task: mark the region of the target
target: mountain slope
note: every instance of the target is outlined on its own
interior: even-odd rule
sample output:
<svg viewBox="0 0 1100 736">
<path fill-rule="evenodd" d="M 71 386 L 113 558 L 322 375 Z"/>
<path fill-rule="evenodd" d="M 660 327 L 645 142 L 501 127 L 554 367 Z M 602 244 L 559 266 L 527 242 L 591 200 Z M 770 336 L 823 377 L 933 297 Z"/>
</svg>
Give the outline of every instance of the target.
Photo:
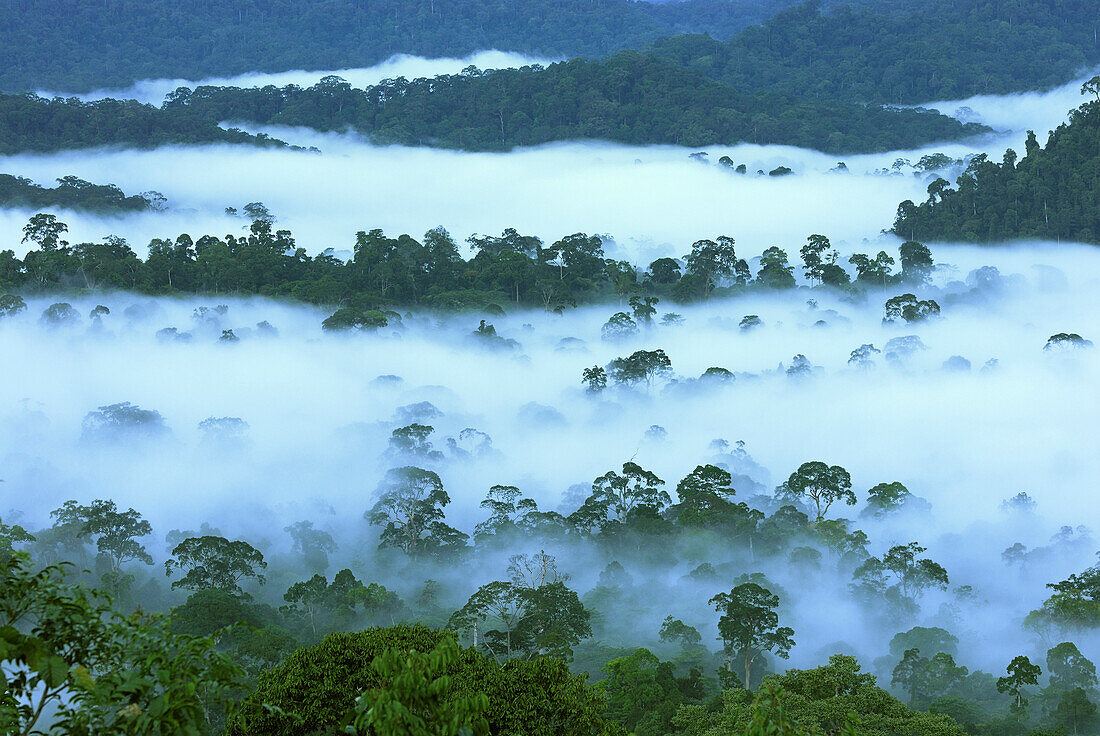
<svg viewBox="0 0 1100 736">
<path fill-rule="evenodd" d="M 1100 64 L 1100 20 L 1094 0 L 929 0 L 893 6 L 888 12 L 879 7 L 822 12 L 813 1 L 782 12 L 760 26 L 748 28 L 725 44 L 705 35 L 671 37 L 654 42 L 651 51 L 742 90 L 769 89 L 812 98 L 906 104 L 965 97 L 976 94 L 1000 94 L 1052 86 L 1070 81 L 1084 66 Z"/>
<path fill-rule="evenodd" d="M 1040 147 L 1033 134 L 1029 134 L 1024 157 L 1017 160 L 1017 154 L 1009 148 L 1001 164 L 989 161 L 984 155 L 974 159 L 953 188 L 941 178 L 929 186 L 929 199 L 919 205 L 907 200 L 900 205 L 893 232 L 911 240 L 990 242 L 1017 239 L 1069 240 L 1100 244 L 1100 101 L 1092 101 L 1072 112 L 1069 122 L 1052 132 L 1045 147 Z"/>
<path fill-rule="evenodd" d="M 604 54 L 640 46 L 664 35 L 708 31 L 723 38 L 790 5 L 797 0 L 688 0 L 661 5 L 629 0 L 244 0 L 34 0 L 13 0 L 0 4 L 0 90 L 58 89 L 73 92 L 128 84 L 142 78 L 180 77 L 188 79 L 299 68 L 328 69 L 368 66 L 399 52 L 429 56 L 462 56 L 478 50 L 494 48 L 551 57 Z"/>
<path fill-rule="evenodd" d="M 696 147 L 714 143 L 750 142 L 794 145 L 836 153 L 845 153 L 908 148 L 934 141 L 962 138 L 985 130 L 932 112 L 813 100 L 771 93 L 743 93 L 676 64 L 637 52 L 623 52 L 598 61 L 572 60 L 547 66 L 482 72 L 470 69 L 462 74 L 410 81 L 399 79 L 359 91 L 334 76 L 313 87 L 246 89 L 206 87 L 173 93 L 164 108 L 166 112 L 184 111 L 212 122 L 224 120 L 309 127 L 324 131 L 354 129 L 379 142 L 487 151 L 573 139 L 600 139 L 632 144 L 675 144 Z"/>
</svg>

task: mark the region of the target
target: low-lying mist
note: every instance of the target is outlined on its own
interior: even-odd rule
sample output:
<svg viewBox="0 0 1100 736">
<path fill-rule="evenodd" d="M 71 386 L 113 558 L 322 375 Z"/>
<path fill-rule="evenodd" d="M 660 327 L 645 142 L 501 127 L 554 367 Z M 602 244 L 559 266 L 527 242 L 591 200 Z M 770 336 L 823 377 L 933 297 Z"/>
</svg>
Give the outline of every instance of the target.
<svg viewBox="0 0 1100 736">
<path fill-rule="evenodd" d="M 804 461 L 821 460 L 849 469 L 860 504 L 829 513 L 855 519 L 870 487 L 897 480 L 931 504 L 931 511 L 880 521 L 860 518 L 873 554 L 917 540 L 951 574 L 951 589 L 973 585 L 973 596 L 928 595 L 918 623 L 945 626 L 962 639 L 960 661 L 992 671 L 1020 649 L 1019 620 L 1046 597 L 1043 585 L 1092 564 L 1098 519 L 1094 497 L 1100 457 L 1090 446 L 1100 427 L 1094 400 L 1100 365 L 1095 349 L 1043 350 L 1051 334 L 1073 331 L 1091 339 L 1099 320 L 1100 252 L 1090 248 L 1045 243 L 1002 248 L 936 247 L 935 285 L 927 290 L 944 307 L 940 318 L 909 325 L 883 324 L 883 294 L 856 305 L 820 289 L 753 295 L 692 306 L 658 304 L 658 313 L 679 312 L 682 325 L 654 325 L 622 343 L 601 340 L 601 327 L 617 307 L 608 305 L 553 314 L 525 311 L 489 318 L 502 341 L 473 337 L 482 315 L 410 314 L 373 334 L 338 336 L 322 332 L 320 310 L 257 299 L 153 299 L 118 293 L 70 299 L 82 319 L 63 327 L 47 327 L 38 317 L 54 299 L 30 298 L 26 312 L 0 321 L 6 380 L 0 383 L 0 468 L 3 520 L 39 529 L 64 500 L 106 498 L 141 511 L 155 526 L 149 549 L 162 558 L 164 534 L 173 529 L 197 529 L 203 521 L 276 554 L 290 545 L 283 527 L 306 518 L 338 539 L 334 563 L 371 578 L 378 530 L 363 519 L 388 468 L 411 463 L 438 471 L 451 498 L 446 521 L 470 534 L 487 513 L 478 506 L 491 484 L 514 484 L 546 510 L 574 511 L 594 478 L 631 460 L 665 479 L 669 491 L 699 463 L 723 463 L 734 473 L 737 499 L 767 506 L 775 487 Z M 811 583 L 797 566 L 768 561 L 735 572 L 764 571 L 785 590 L 783 619 L 797 631 L 791 666 L 815 665 L 841 641 L 871 660 L 898 629 L 869 621 L 843 593 L 850 581 L 824 568 Z M 705 599 L 731 586 L 726 573 L 710 583 L 678 581 L 696 563 L 728 561 L 719 539 L 666 579 L 646 574 L 659 549 L 617 559 L 641 586 L 681 591 L 637 612 L 634 628 L 654 631 L 670 612 L 711 635 L 714 617 Z M 671 358 L 673 377 L 589 395 L 581 384 L 582 369 L 657 346 Z M 105 440 L 85 414 L 122 401 L 161 413 L 166 431 Z M 592 587 L 608 560 L 576 548 L 557 559 L 581 592 Z M 392 430 L 415 422 L 433 427 L 433 454 L 400 455 L 388 445 Z M 478 585 L 504 576 L 505 559 L 485 561 L 477 580 L 448 580 L 460 602 Z M 1026 569 L 1006 568 L 1000 553 L 1015 543 L 1048 551 Z M 853 365 L 849 355 L 864 343 L 876 346 L 873 369 Z M 1006 510 L 1001 503 L 1023 491 L 1037 502 L 1034 511 Z M 886 343 L 911 334 L 925 346 L 908 354 Z M 711 366 L 733 371 L 732 381 L 697 380 Z M 806 356 L 810 370 L 789 372 L 797 355 Z M 764 324 L 746 331 L 738 325 L 752 313 Z M 105 317 L 89 316 L 97 304 L 111 309 Z M 231 328 L 238 341 L 219 340 Z"/>
<path fill-rule="evenodd" d="M 997 161 L 1008 145 L 1021 152 L 1026 129 L 1035 128 L 1041 137 L 1079 101 L 1079 81 L 1049 93 L 977 98 L 963 102 L 1004 133 L 975 140 L 883 154 L 838 157 L 790 147 L 748 145 L 710 147 L 704 163 L 689 157 L 693 150 L 674 147 L 636 147 L 594 142 L 563 143 L 499 154 L 372 146 L 358 136 L 279 128 L 263 129 L 279 138 L 321 150 L 321 154 L 221 146 L 168 147 L 152 151 L 94 150 L 0 158 L 0 170 L 45 183 L 69 174 L 94 182 L 116 184 L 129 194 L 156 189 L 167 197 L 170 209 L 117 218 L 56 211 L 70 227 L 70 242 L 97 241 L 111 234 L 126 238 L 140 254 L 151 238 L 245 231 L 249 222 L 225 215 L 225 208 L 262 200 L 278 218 L 277 227 L 289 229 L 311 255 L 327 248 L 349 250 L 356 231 L 381 228 L 392 234 L 418 234 L 441 224 L 460 239 L 474 233 L 498 233 L 509 226 L 551 241 L 576 230 L 612 235 L 617 241 L 608 253 L 643 266 L 659 256 L 681 256 L 701 233 L 732 233 L 743 246 L 758 252 L 775 243 L 798 240 L 813 232 L 829 233 L 836 244 L 856 248 L 892 225 L 899 202 L 926 200 L 928 183 L 940 175 L 953 180 L 961 166 L 925 171 L 914 167 L 925 154 L 940 153 L 957 160 L 983 151 Z M 21 229 L 32 212 L 17 209 L 0 211 L 0 245 L 20 250 Z M 745 176 L 717 162 L 724 156 L 747 167 Z M 785 176 L 766 175 L 782 166 L 794 172 Z M 938 103 L 943 110 L 955 110 L 961 103 Z M 847 170 L 837 170 L 842 157 Z"/>
<path fill-rule="evenodd" d="M 166 95 L 180 87 L 217 86 L 251 87 L 296 85 L 309 87 L 328 75 L 340 76 L 356 87 L 371 86 L 384 80 L 402 77 L 409 79 L 457 73 L 472 65 L 484 70 L 520 67 L 533 64 L 546 64 L 553 61 L 512 52 L 493 50 L 482 50 L 461 58 L 428 58 L 405 54 L 397 54 L 383 62 L 369 67 L 328 70 L 291 70 L 273 73 L 252 73 L 228 77 L 212 77 L 195 80 L 178 78 L 142 80 L 127 88 L 105 89 L 74 95 L 68 93 L 42 90 L 37 93 L 43 96 L 76 97 L 88 102 L 107 98 L 130 99 L 159 106 Z"/>
</svg>

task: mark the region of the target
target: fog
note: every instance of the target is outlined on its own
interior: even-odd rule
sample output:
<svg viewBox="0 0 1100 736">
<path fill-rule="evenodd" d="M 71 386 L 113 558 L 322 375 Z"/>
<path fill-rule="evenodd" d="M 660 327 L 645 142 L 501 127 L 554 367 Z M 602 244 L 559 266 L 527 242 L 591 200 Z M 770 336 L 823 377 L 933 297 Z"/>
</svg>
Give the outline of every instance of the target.
<svg viewBox="0 0 1100 736">
<path fill-rule="evenodd" d="M 958 604 L 932 595 L 919 622 L 945 625 L 966 641 L 967 664 L 997 667 L 1007 640 L 1019 650 L 1019 620 L 1044 599 L 1043 584 L 1089 565 L 1096 547 L 1081 530 L 1011 583 L 999 553 L 1016 542 L 1042 548 L 1062 526 L 1096 528 L 1095 485 L 1100 459 L 1088 446 L 1100 429 L 1094 400 L 1100 367 L 1095 350 L 1044 351 L 1045 340 L 1056 332 L 1089 332 L 1099 321 L 1100 253 L 1090 248 L 1037 244 L 997 249 L 940 246 L 932 252 L 941 266 L 929 293 L 946 305 L 941 319 L 921 325 L 883 325 L 881 294 L 858 307 L 817 291 L 740 298 L 674 310 L 686 317 L 680 327 L 654 326 L 632 342 L 608 344 L 599 333 L 614 304 L 556 315 L 525 311 L 492 320 L 501 336 L 520 342 L 515 350 L 489 350 L 469 337 L 478 315 L 442 319 L 408 314 L 400 326 L 345 339 L 321 333 L 319 310 L 260 300 L 155 300 L 117 293 L 72 301 L 84 316 L 98 303 L 112 310 L 101 322 L 48 330 L 37 319 L 51 299 L 32 299 L 23 315 L 0 322 L 0 352 L 8 357 L 0 402 L 4 515 L 36 528 L 65 500 L 109 497 L 148 516 L 154 526 L 153 550 L 169 529 L 195 529 L 204 521 L 261 546 L 284 547 L 284 525 L 306 518 L 337 535 L 344 556 L 369 570 L 376 532 L 361 519 L 385 470 L 408 461 L 386 453 L 390 431 L 417 419 L 415 403 L 429 401 L 440 414 L 419 419 L 436 428 L 431 441 L 446 457 L 425 463 L 440 474 L 452 499 L 447 522 L 469 533 L 486 514 L 477 506 L 491 484 L 515 484 L 544 508 L 571 512 L 584 497 L 569 489 L 633 459 L 674 486 L 692 468 L 715 457 L 712 440 L 742 441 L 754 464 L 726 454 L 743 500 L 767 495 L 802 462 L 818 458 L 849 469 L 861 504 L 835 513 L 854 519 L 871 485 L 897 479 L 932 505 L 931 515 L 883 523 L 861 520 L 876 554 L 895 544 L 918 540 L 952 575 L 952 586 L 973 585 L 980 603 Z M 855 606 L 836 594 L 849 580 L 803 589 L 792 567 L 758 564 L 787 590 L 798 643 L 791 663 L 813 664 L 819 648 L 841 639 L 872 654 L 896 628 L 869 637 Z M 677 377 L 646 390 L 612 389 L 597 399 L 581 391 L 581 370 L 640 349 L 660 346 L 669 354 Z M 124 400 L 160 412 L 172 434 L 167 439 L 105 446 L 81 437 L 85 413 Z M 852 349 L 914 333 L 928 346 L 896 366 L 877 354 L 875 370 L 858 371 L 847 364 Z M 493 451 L 458 460 L 446 444 L 467 427 L 489 435 Z M 558 561 L 585 591 L 606 562 L 573 551 Z M 207 435 L 197 427 L 207 417 L 239 417 L 249 426 L 242 441 Z M 703 590 L 671 608 L 711 631 Z M 738 374 L 732 385 L 707 387 L 691 380 L 713 365 Z M 1007 513 L 1000 503 L 1024 490 L 1038 503 L 1035 513 Z M 795 380 L 783 370 L 800 353 L 815 366 L 811 375 Z M 969 273 L 984 264 L 999 268 L 1000 278 L 981 288 Z M 154 334 L 166 326 L 193 333 L 190 343 L 164 342 Z M 736 326 L 744 314 L 758 314 L 765 326 L 746 333 Z M 196 306 L 228 305 L 227 313 L 195 319 Z M 970 370 L 948 371 L 943 363 L 956 354 L 970 361 Z M 216 339 L 230 327 L 243 339 L 230 345 Z M 647 563 L 619 559 L 638 578 Z M 646 436 L 652 424 L 666 429 L 664 440 Z M 262 320 L 277 328 L 275 337 L 254 328 Z M 566 337 L 581 339 L 584 346 L 561 349 Z M 943 619 L 962 604 L 961 623 Z M 478 585 L 503 574 L 486 568 Z M 657 626 L 668 610 L 645 613 Z M 838 606 L 840 622 L 820 613 Z M 702 559 L 724 560 L 720 547 Z"/>
<path fill-rule="evenodd" d="M 418 235 L 440 224 L 461 239 L 473 233 L 497 233 L 509 226 L 551 241 L 577 230 L 614 236 L 613 255 L 644 265 L 659 256 L 681 256 L 698 236 L 728 234 L 757 253 L 775 242 L 798 240 L 813 232 L 828 233 L 835 242 L 856 247 L 891 226 L 899 202 L 924 200 L 928 182 L 941 174 L 953 179 L 958 169 L 923 174 L 906 165 L 892 168 L 899 158 L 914 164 L 926 153 L 941 152 L 957 159 L 984 151 L 997 161 L 1008 145 L 1022 151 L 1026 129 L 1052 126 L 1080 101 L 1079 81 L 1044 95 L 995 96 L 938 105 L 946 111 L 966 105 L 1000 130 L 996 135 L 909 151 L 840 157 L 792 147 L 747 145 L 706 147 L 707 164 L 688 158 L 695 150 L 669 146 L 644 147 L 595 142 L 553 144 L 501 154 L 374 146 L 357 136 L 281 128 L 261 129 L 290 142 L 319 148 L 322 154 L 223 146 L 167 147 L 152 151 L 86 151 L 0 157 L 0 170 L 46 183 L 70 173 L 96 183 L 115 183 L 128 193 L 156 190 L 168 197 L 169 209 L 117 218 L 57 212 L 70 226 L 70 242 L 95 241 L 113 233 L 127 239 L 140 254 L 151 238 L 244 231 L 248 223 L 225 215 L 224 208 L 262 200 L 310 254 L 329 248 L 349 250 L 356 231 L 375 228 Z M 32 212 L 6 209 L 0 213 L 0 242 L 19 251 L 20 230 Z M 743 177 L 716 163 L 723 154 L 747 166 L 750 173 Z M 795 171 L 786 177 L 756 176 L 782 165 Z M 841 159 L 848 173 L 833 171 Z"/>
<path fill-rule="evenodd" d="M 252 73 L 228 77 L 209 77 L 198 80 L 190 80 L 181 78 L 142 80 L 127 88 L 103 89 L 81 94 L 73 94 L 61 91 L 39 90 L 38 94 L 44 96 L 76 97 L 88 101 L 110 98 L 136 100 L 140 102 L 160 106 L 167 94 L 180 87 L 217 86 L 252 87 L 297 85 L 311 86 L 327 75 L 340 76 L 357 88 L 377 84 L 383 80 L 403 77 L 410 79 L 458 73 L 472 64 L 482 70 L 520 67 L 532 64 L 547 64 L 554 60 L 531 57 L 516 53 L 494 50 L 484 50 L 459 58 L 428 58 L 403 54 L 397 54 L 383 62 L 370 67 L 329 70 L 292 70 L 274 73 Z"/>
<path fill-rule="evenodd" d="M 286 524 L 308 518 L 340 542 L 331 570 L 345 566 L 408 595 L 429 572 L 394 570 L 376 556 L 377 532 L 362 519 L 387 468 L 414 462 L 438 471 L 451 497 L 447 522 L 469 534 L 487 513 L 478 506 L 490 484 L 514 484 L 548 510 L 574 511 L 594 478 L 632 459 L 665 480 L 669 491 L 699 463 L 729 465 L 740 499 L 767 508 L 775 487 L 804 461 L 822 460 L 848 468 L 861 503 L 829 513 L 856 520 L 870 486 L 896 480 L 930 503 L 932 511 L 882 522 L 860 519 L 873 554 L 915 540 L 949 571 L 952 587 L 973 585 L 974 598 L 930 593 L 913 621 L 883 621 L 859 609 L 844 593 L 850 580 L 827 567 L 813 579 L 780 559 L 747 564 L 719 543 L 656 573 L 657 550 L 619 560 L 634 577 L 642 602 L 622 641 L 651 636 L 669 612 L 698 627 L 711 646 L 716 616 L 704 603 L 740 573 L 763 570 L 786 590 L 782 619 L 797 631 L 790 666 L 815 666 L 842 641 L 869 663 L 883 654 L 890 635 L 914 625 L 943 625 L 961 638 L 959 662 L 1000 672 L 1010 655 L 1047 649 L 1019 628 L 1022 617 L 1046 598 L 1044 586 L 1094 562 L 1100 421 L 1096 400 L 1100 361 L 1096 350 L 1043 350 L 1050 335 L 1069 331 L 1097 341 L 1100 250 L 1083 246 L 1033 243 L 1002 247 L 932 246 L 938 267 L 927 293 L 944 307 L 941 318 L 916 325 L 882 324 L 884 293 L 855 304 L 822 290 L 759 294 L 689 306 L 661 303 L 658 311 L 681 313 L 683 326 L 654 326 L 626 343 L 605 343 L 600 329 L 617 305 L 587 307 L 557 315 L 525 310 L 487 319 L 518 347 L 492 350 L 469 336 L 483 316 L 411 314 L 377 333 L 341 337 L 321 332 L 327 311 L 254 298 L 156 299 L 112 292 L 65 298 L 83 315 L 78 325 L 48 329 L 38 317 L 58 297 L 31 296 L 26 313 L 0 321 L 5 377 L 0 386 L 0 514 L 33 529 L 49 523 L 48 512 L 68 499 L 108 498 L 142 512 L 155 526 L 149 549 L 163 560 L 165 532 L 211 524 L 274 555 L 287 553 Z M 223 209 L 262 200 L 308 252 L 349 249 L 357 229 L 418 234 L 441 224 L 459 238 L 513 227 L 550 241 L 575 231 L 608 234 L 607 253 L 643 266 L 661 255 L 682 256 L 697 238 L 733 235 L 741 258 L 778 244 L 794 259 L 809 233 L 826 234 L 842 252 L 897 251 L 898 239 L 885 234 L 902 199 L 923 200 L 930 175 L 893 162 L 939 151 L 955 157 L 1022 147 L 1024 130 L 1053 128 L 1080 99 L 1077 82 L 1047 93 L 935 103 L 947 112 L 964 107 L 999 131 L 980 139 L 883 154 L 840 157 L 780 146 L 711 146 L 705 163 L 690 159 L 691 149 L 568 142 L 496 155 L 372 145 L 355 135 L 265 128 L 282 139 L 319 148 L 321 154 L 212 146 L 11 156 L 0 160 L 0 170 L 45 182 L 68 173 L 135 192 L 155 189 L 168 197 L 169 211 L 113 218 L 59 211 L 73 242 L 121 234 L 141 253 L 150 238 L 242 232 L 248 223 Z M 668 352 L 675 376 L 646 389 L 611 388 L 594 398 L 581 387 L 582 369 L 655 346 Z M 126 401 L 160 413 L 171 434 L 158 439 L 105 445 L 82 437 L 84 417 L 98 407 Z M 432 425 L 440 460 L 411 460 L 388 451 L 390 431 L 414 421 Z M 863 372 L 848 363 L 852 349 L 917 334 L 927 349 Z M 582 594 L 611 559 L 583 545 L 551 551 Z M 455 608 L 479 585 L 506 576 L 504 559 L 482 559 L 475 575 L 442 572 Z M 22 251 L 20 231 L 31 211 L 0 211 L 0 247 Z M 679 581 L 693 566 L 707 560 L 730 565 L 712 585 Z M 370 81 L 430 62 L 404 57 L 347 78 Z M 1038 551 L 1025 569 L 1005 567 L 1000 552 L 1017 542 Z M 210 418 L 237 417 L 248 424 L 242 437 L 200 429 Z M 695 380 L 712 365 L 735 372 L 734 382 L 716 386 Z M 1005 511 L 1001 503 L 1024 490 L 1038 503 L 1034 512 Z M 290 581 L 279 579 L 256 596 L 276 603 Z M 128 94 L 154 96 L 175 80 L 144 83 Z M 797 354 L 814 367 L 801 379 L 785 373 Z M 479 56 L 437 62 L 440 71 L 488 61 Z M 723 154 L 750 169 L 743 177 L 716 164 Z M 737 323 L 746 315 L 759 314 L 764 326 L 744 332 Z M 745 455 L 712 446 L 715 439 L 744 443 Z M 1000 278 L 983 281 L 971 273 L 982 266 L 996 266 Z M 489 435 L 490 447 L 460 434 L 469 427 Z M 1096 638 L 1076 640 L 1086 656 L 1098 656 Z M 159 329 L 190 333 L 190 341 L 165 340 Z M 781 165 L 795 170 L 787 177 L 755 176 Z M 944 367 L 956 355 L 970 362 L 967 370 Z M 303 84 L 321 72 L 278 77 Z M 111 309 L 100 321 L 88 316 L 97 304 Z M 240 342 L 219 342 L 224 329 L 233 329 Z"/>
</svg>

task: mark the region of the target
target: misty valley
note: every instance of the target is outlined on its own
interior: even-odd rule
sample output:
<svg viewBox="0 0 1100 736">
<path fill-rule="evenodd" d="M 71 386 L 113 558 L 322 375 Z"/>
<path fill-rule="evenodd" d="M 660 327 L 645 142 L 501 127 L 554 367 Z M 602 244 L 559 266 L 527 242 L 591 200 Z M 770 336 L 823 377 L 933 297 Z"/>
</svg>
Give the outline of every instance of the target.
<svg viewBox="0 0 1100 736">
<path fill-rule="evenodd" d="M 169 3 L 114 0 L 99 9 L 56 0 L 0 8 L 0 478 L 0 734 L 308 736 L 1095 736 L 1100 733 L 1100 505 L 1100 395 L 1100 56 L 1095 9 L 1081 0 L 820 2 L 716 0 L 475 3 Z"/>
</svg>

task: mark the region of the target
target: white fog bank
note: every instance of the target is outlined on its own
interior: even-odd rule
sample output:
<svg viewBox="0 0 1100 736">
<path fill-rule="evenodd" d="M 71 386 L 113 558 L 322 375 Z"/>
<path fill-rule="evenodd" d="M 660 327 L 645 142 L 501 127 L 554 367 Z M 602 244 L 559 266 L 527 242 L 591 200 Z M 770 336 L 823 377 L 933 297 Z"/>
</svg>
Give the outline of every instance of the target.
<svg viewBox="0 0 1100 736">
<path fill-rule="evenodd" d="M 688 307 L 660 303 L 658 312 L 679 311 L 686 321 L 679 327 L 654 326 L 622 344 L 602 341 L 600 327 L 617 306 L 591 307 L 556 316 L 531 310 L 491 319 L 500 335 L 520 345 L 494 350 L 471 337 L 479 314 L 442 319 L 414 314 L 372 335 L 333 336 L 319 329 L 324 311 L 257 299 L 155 299 L 108 292 L 72 301 L 82 318 L 70 328 L 45 328 L 38 317 L 53 298 L 32 298 L 24 314 L 0 321 L 6 379 L 0 389 L 0 513 L 35 530 L 65 501 L 110 498 L 145 515 L 156 529 L 149 548 L 160 555 L 168 529 L 197 529 L 203 521 L 269 550 L 285 547 L 284 526 L 306 518 L 339 538 L 340 560 L 371 576 L 378 531 L 362 519 L 387 468 L 413 463 L 438 471 L 451 498 L 446 520 L 469 534 L 485 514 L 478 504 L 492 484 L 514 484 L 545 509 L 569 513 L 579 505 L 593 479 L 631 459 L 666 480 L 669 490 L 699 463 L 728 463 L 739 499 L 757 503 L 804 461 L 821 460 L 848 468 L 860 503 L 829 512 L 855 520 L 871 486 L 897 480 L 931 504 L 931 513 L 882 523 L 858 520 L 871 538 L 871 553 L 916 540 L 950 572 L 952 586 L 973 585 L 973 601 L 940 610 L 929 600 L 919 624 L 948 626 L 964 640 L 968 664 L 994 670 L 1020 651 L 1018 621 L 1047 595 L 1042 586 L 1092 564 L 1100 518 L 1094 499 L 1100 461 L 1091 440 L 1100 434 L 1100 355 L 1093 349 L 1043 350 L 1048 337 L 1060 331 L 1100 338 L 1100 249 L 1035 243 L 1011 248 L 936 247 L 936 283 L 928 292 L 945 306 L 941 319 L 913 325 L 883 325 L 881 293 L 856 306 L 819 291 L 758 294 Z M 791 666 L 819 665 L 818 649 L 844 639 L 877 654 L 895 629 L 871 633 L 856 610 L 839 595 L 848 579 L 806 587 L 797 570 L 780 562 L 760 565 L 792 595 L 789 621 L 799 634 Z M 596 398 L 582 391 L 582 369 L 657 346 L 667 351 L 675 374 L 647 388 L 611 388 Z M 160 439 L 102 443 L 84 435 L 85 416 L 98 407 L 127 401 L 160 413 L 170 433 Z M 432 426 L 436 459 L 395 455 L 387 446 L 391 431 L 414 421 Z M 701 604 L 714 590 L 700 590 L 647 612 L 653 631 L 669 611 L 712 631 L 712 611 Z M 850 351 L 868 343 L 886 352 L 890 340 L 911 335 L 926 347 L 896 360 L 876 353 L 871 371 L 849 365 Z M 1006 568 L 1000 553 L 1017 542 L 1047 552 L 1025 571 Z M 584 591 L 607 561 L 569 557 L 560 562 Z M 242 433 L 221 434 L 199 426 L 207 418 L 243 419 Z M 1004 511 L 1002 502 L 1024 490 L 1038 503 L 1033 513 Z M 713 384 L 695 380 L 712 365 L 735 372 L 733 382 Z M 745 441 L 746 458 L 715 447 L 715 440 Z M 785 371 L 800 353 L 814 366 L 796 378 Z M 759 315 L 764 326 L 747 332 L 737 326 L 745 314 Z M 191 335 L 189 343 L 156 336 L 166 326 Z M 970 271 L 985 265 L 998 267 L 999 277 L 974 278 Z M 97 303 L 111 308 L 98 324 L 88 316 Z M 645 563 L 623 559 L 635 575 L 645 575 Z M 472 587 L 503 573 L 487 568 Z M 194 310 L 226 304 L 225 314 Z M 218 341 L 231 328 L 239 342 Z"/>
<path fill-rule="evenodd" d="M 811 233 L 825 233 L 837 243 L 859 249 L 891 227 L 900 201 L 924 201 L 929 180 L 941 175 L 953 179 L 959 169 L 920 173 L 897 160 L 916 164 L 923 154 L 941 152 L 957 160 L 983 151 L 998 161 L 1007 146 L 1022 152 L 1026 129 L 1035 129 L 1045 142 L 1045 130 L 1064 120 L 1070 108 L 1082 102 L 1077 81 L 1054 91 L 929 104 L 950 113 L 965 105 L 1000 133 L 966 141 L 870 155 L 836 156 L 792 147 L 745 145 L 706 147 L 706 164 L 688 158 L 696 150 L 670 146 L 632 146 L 595 142 L 560 143 L 502 153 L 467 153 L 437 149 L 375 146 L 354 134 L 323 134 L 304 129 L 264 128 L 265 132 L 297 144 L 319 148 L 321 154 L 224 146 L 167 147 L 152 151 L 92 150 L 0 158 L 0 170 L 47 184 L 67 174 L 99 183 L 115 183 L 128 193 L 158 190 L 169 199 L 169 211 L 110 218 L 56 211 L 70 227 L 70 242 L 96 241 L 112 234 L 126 238 L 140 254 L 151 238 L 243 232 L 249 223 L 225 215 L 224 208 L 262 200 L 311 255 L 326 249 L 349 250 L 356 231 L 377 228 L 416 236 L 441 225 L 461 240 L 474 233 L 498 233 L 509 226 L 550 241 L 578 231 L 614 236 L 612 254 L 644 266 L 658 256 L 682 256 L 694 240 L 726 233 L 756 253 L 773 244 L 802 240 Z M 33 211 L 5 210 L 0 211 L 0 247 L 20 251 L 21 228 Z M 742 176 L 716 163 L 722 155 L 746 166 L 749 174 Z M 781 165 L 795 172 L 783 177 L 762 176 Z M 406 58 L 394 64 L 412 64 L 416 59 Z M 465 65 L 475 57 L 448 63 Z M 835 171 L 842 160 L 848 171 Z"/>
<path fill-rule="evenodd" d="M 293 70 L 271 73 L 253 73 L 224 77 L 210 77 L 194 80 L 180 78 L 142 80 L 127 88 L 103 89 L 75 95 L 59 91 L 40 90 L 38 94 L 48 97 L 75 97 L 89 102 L 107 98 L 136 100 L 140 102 L 160 106 L 167 94 L 180 87 L 227 86 L 247 88 L 271 85 L 280 87 L 289 85 L 310 86 L 330 75 L 340 76 L 357 88 L 374 85 L 384 80 L 402 77 L 409 79 L 455 74 L 472 65 L 484 70 L 520 67 L 533 64 L 550 64 L 553 60 L 527 56 L 519 53 L 496 50 L 482 50 L 461 58 L 429 58 L 405 54 L 397 54 L 384 61 L 370 67 L 327 70 Z"/>
</svg>

